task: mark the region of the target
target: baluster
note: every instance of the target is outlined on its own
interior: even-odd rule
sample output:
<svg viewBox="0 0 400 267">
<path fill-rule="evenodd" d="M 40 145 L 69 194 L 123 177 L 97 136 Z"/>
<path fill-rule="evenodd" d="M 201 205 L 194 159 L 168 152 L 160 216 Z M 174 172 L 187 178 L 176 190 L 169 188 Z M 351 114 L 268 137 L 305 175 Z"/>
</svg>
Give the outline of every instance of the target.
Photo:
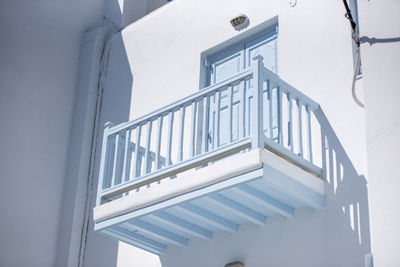
<svg viewBox="0 0 400 267">
<path fill-rule="evenodd" d="M 108 133 L 110 129 L 113 125 L 111 122 L 108 122 L 104 125 L 105 127 L 103 134 L 103 138 L 101 156 L 100 165 L 98 186 L 97 193 L 96 204 L 97 206 L 101 204 L 102 200 L 102 195 L 101 193 L 103 189 L 106 189 L 106 183 L 108 170 L 110 151 L 110 147 L 111 147 L 109 139 Z"/>
<path fill-rule="evenodd" d="M 278 85 L 277 90 L 277 95 L 278 93 L 277 102 L 277 106 L 278 112 L 277 110 L 278 124 L 278 143 L 281 145 L 283 145 L 283 127 L 282 108 L 282 92 L 280 87 Z"/>
<path fill-rule="evenodd" d="M 131 135 L 131 129 L 127 129 L 125 135 L 125 142 L 124 159 L 122 175 L 122 179 L 124 179 L 124 181 L 128 181 L 129 179 L 130 168 L 131 162 L 131 154 L 129 151 L 129 146 Z"/>
<path fill-rule="evenodd" d="M 293 144 L 293 126 L 292 109 L 293 109 L 292 104 L 292 97 L 290 93 L 288 91 L 287 95 L 288 101 L 288 112 L 289 116 L 288 129 L 288 147 L 289 145 L 292 152 L 293 152 L 294 149 Z"/>
<path fill-rule="evenodd" d="M 195 147 L 196 125 L 197 105 L 196 101 L 193 101 L 191 105 L 192 116 L 191 121 L 192 123 L 191 128 L 191 132 L 190 149 L 190 157 L 194 157 L 195 155 Z"/>
<path fill-rule="evenodd" d="M 321 161 L 323 173 L 322 172 L 322 177 L 327 177 L 328 179 L 327 166 L 328 168 L 327 159 L 327 149 L 328 151 L 326 136 L 325 132 L 322 127 L 320 133 L 320 137 L 321 145 L 320 150 L 321 148 Z M 328 182 L 329 184 L 329 179 Z M 331 161 L 330 159 L 329 161 Z"/>
<path fill-rule="evenodd" d="M 269 136 L 272 141 L 273 139 L 273 98 L 272 94 L 273 90 L 270 79 L 269 81 L 268 79 L 267 86 L 268 93 L 269 99 Z"/>
<path fill-rule="evenodd" d="M 209 115 L 209 96 L 205 96 L 203 99 L 203 140 L 202 149 L 202 153 L 204 153 L 208 151 L 208 133 Z"/>
<path fill-rule="evenodd" d="M 157 136 L 156 147 L 155 164 L 155 170 L 161 169 L 160 168 L 160 154 L 161 144 L 162 130 L 163 118 L 161 115 L 158 119 L 158 125 Z"/>
<path fill-rule="evenodd" d="M 221 92 L 220 90 L 215 92 L 216 104 L 216 108 L 215 113 L 216 111 L 216 115 L 215 122 L 216 120 L 215 134 L 214 132 L 215 139 L 213 143 L 213 149 L 218 148 L 220 143 L 220 112 Z"/>
<path fill-rule="evenodd" d="M 252 145 L 252 149 L 259 148 L 264 148 L 264 144 L 263 121 L 263 98 L 262 81 L 261 76 L 262 78 L 262 71 L 261 67 L 262 57 L 258 56 L 252 59 L 256 59 L 252 62 L 253 76 L 254 81 L 253 84 L 253 94 L 254 104 L 252 108 L 252 114 L 253 114 L 251 123 Z"/>
<path fill-rule="evenodd" d="M 150 156 L 151 152 L 150 148 L 151 144 L 151 138 L 152 126 L 152 122 L 150 119 L 147 123 L 147 137 L 145 154 L 144 161 L 145 159 L 144 166 L 144 170 L 145 174 L 151 172 L 151 161 Z"/>
<path fill-rule="evenodd" d="M 239 84 L 239 119 L 238 117 L 239 123 L 238 122 L 239 126 L 238 132 L 239 130 L 238 137 L 240 139 L 244 137 L 245 137 L 245 119 L 244 121 L 245 113 L 245 86 L 245 81 L 243 80 L 241 80 Z"/>
<path fill-rule="evenodd" d="M 169 114 L 169 127 L 168 131 L 167 148 L 167 160 L 166 165 L 169 166 L 172 164 L 171 157 L 172 142 L 173 126 L 174 115 L 173 111 L 170 111 Z"/>
<path fill-rule="evenodd" d="M 298 113 L 298 127 L 299 127 L 298 131 L 299 137 L 299 154 L 302 158 L 303 156 L 303 145 L 302 128 L 302 106 L 301 99 L 299 98 L 297 99 Z"/>
<path fill-rule="evenodd" d="M 111 151 L 113 139 L 109 137 L 108 140 L 107 159 L 105 164 L 106 164 L 104 172 L 103 190 L 110 187 L 110 179 L 111 159 Z"/>
<path fill-rule="evenodd" d="M 227 89 L 228 91 L 228 104 L 227 108 L 228 114 L 228 135 L 228 143 L 231 143 L 233 138 L 232 132 L 233 128 L 233 116 L 232 112 L 233 104 L 232 106 L 233 90 L 233 85 L 232 85 Z"/>
<path fill-rule="evenodd" d="M 213 92 L 212 95 L 209 95 L 209 109 L 208 114 L 209 112 L 208 119 L 208 128 L 209 136 L 208 134 L 209 142 L 209 149 L 211 150 L 215 149 L 216 146 L 215 141 L 216 143 L 217 120 L 216 116 L 217 110 L 217 92 Z"/>
<path fill-rule="evenodd" d="M 214 148 L 215 138 L 215 133 L 216 125 L 215 127 L 216 121 L 215 114 L 216 104 L 215 99 L 216 101 L 215 92 L 212 92 L 209 97 L 210 101 L 209 112 L 209 129 L 210 146 L 209 146 L 211 150 Z"/>
<path fill-rule="evenodd" d="M 311 127 L 311 114 L 310 107 L 307 103 L 306 107 L 307 117 L 307 122 L 308 140 L 308 144 L 309 160 L 312 164 L 313 161 L 312 156 L 312 144 Z"/>
<path fill-rule="evenodd" d="M 184 130 L 185 108 L 183 105 L 180 109 L 180 132 L 179 139 L 178 156 L 178 162 L 182 161 L 183 159 L 183 146 Z"/>
<path fill-rule="evenodd" d="M 121 149 L 120 140 L 120 134 L 117 134 L 115 140 L 114 159 L 112 176 L 111 183 L 111 187 L 116 185 L 116 179 L 119 178 L 118 176 L 120 172 L 120 162 L 121 154 L 120 147 Z"/>
<path fill-rule="evenodd" d="M 140 168 L 138 168 L 139 156 L 139 151 L 141 135 L 142 125 L 138 125 L 136 128 L 136 135 L 135 152 L 133 168 L 133 178 L 140 176 L 140 172 L 138 176 L 138 172 L 140 171 Z"/>
<path fill-rule="evenodd" d="M 246 83 L 245 92 L 246 90 L 245 97 L 245 131 L 247 136 L 250 136 L 251 134 L 251 101 L 250 101 L 253 97 L 253 92 L 250 81 L 252 80 L 247 80 Z"/>
</svg>

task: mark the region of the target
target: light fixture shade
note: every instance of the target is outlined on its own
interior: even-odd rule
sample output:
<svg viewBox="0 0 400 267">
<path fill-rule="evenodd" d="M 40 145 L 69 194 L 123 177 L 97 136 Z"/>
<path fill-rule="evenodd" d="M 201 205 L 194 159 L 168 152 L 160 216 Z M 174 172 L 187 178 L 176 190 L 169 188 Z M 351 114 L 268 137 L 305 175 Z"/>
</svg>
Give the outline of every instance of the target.
<svg viewBox="0 0 400 267">
<path fill-rule="evenodd" d="M 249 21 L 248 17 L 246 15 L 242 14 L 239 15 L 230 20 L 231 25 L 236 29 L 241 28 L 244 26 L 248 25 Z"/>
<path fill-rule="evenodd" d="M 245 267 L 244 263 L 240 262 L 236 261 L 238 262 L 234 262 L 226 264 L 225 267 Z"/>
</svg>

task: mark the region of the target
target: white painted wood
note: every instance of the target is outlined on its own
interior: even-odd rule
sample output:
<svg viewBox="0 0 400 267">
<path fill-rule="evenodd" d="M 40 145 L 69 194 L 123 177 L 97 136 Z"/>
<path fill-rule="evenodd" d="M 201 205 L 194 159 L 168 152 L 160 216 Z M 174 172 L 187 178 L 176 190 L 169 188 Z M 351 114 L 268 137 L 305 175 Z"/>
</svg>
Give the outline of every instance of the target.
<svg viewBox="0 0 400 267">
<path fill-rule="evenodd" d="M 191 121 L 190 146 L 190 157 L 194 157 L 196 153 L 196 126 L 197 106 L 197 102 L 195 101 L 193 101 L 191 107 Z"/>
<path fill-rule="evenodd" d="M 262 163 L 275 169 L 283 174 L 284 174 L 301 184 L 305 186 L 322 195 L 325 195 L 324 181 L 316 176 L 305 171 L 299 167 L 276 155 L 266 150 L 261 150 L 261 157 Z"/>
<path fill-rule="evenodd" d="M 167 179 L 162 183 L 133 193 L 126 197 L 98 206 L 94 208 L 94 221 L 98 222 L 126 213 L 143 208 L 168 199 L 230 178 L 258 168 L 264 164 L 291 178 L 295 181 L 324 196 L 324 184 L 323 180 L 307 172 L 274 154 L 262 149 L 256 149 L 249 152 L 237 155 L 227 158 L 207 167 L 189 172 L 183 174 L 177 178 L 171 180 Z"/>
<path fill-rule="evenodd" d="M 128 181 L 129 179 L 130 168 L 131 162 L 131 153 L 129 150 L 129 146 L 131 135 L 131 129 L 128 128 L 126 131 L 125 136 L 124 156 L 124 158 L 123 167 L 121 183 L 123 181 Z"/>
<path fill-rule="evenodd" d="M 161 184 L 146 188 L 138 192 L 134 192 L 125 198 L 117 199 L 94 208 L 94 221 L 97 222 L 125 213 L 142 208 L 178 195 L 180 195 L 202 187 L 216 183 L 224 180 L 261 167 L 260 148 L 247 153 L 241 154 L 227 158 L 207 167 L 195 170 L 187 174 L 183 174 L 175 179 L 166 179 Z"/>
<path fill-rule="evenodd" d="M 160 156 L 161 142 L 162 132 L 163 118 L 161 115 L 158 119 L 158 125 L 156 146 L 155 161 L 155 170 L 161 169 L 160 168 Z"/>
</svg>

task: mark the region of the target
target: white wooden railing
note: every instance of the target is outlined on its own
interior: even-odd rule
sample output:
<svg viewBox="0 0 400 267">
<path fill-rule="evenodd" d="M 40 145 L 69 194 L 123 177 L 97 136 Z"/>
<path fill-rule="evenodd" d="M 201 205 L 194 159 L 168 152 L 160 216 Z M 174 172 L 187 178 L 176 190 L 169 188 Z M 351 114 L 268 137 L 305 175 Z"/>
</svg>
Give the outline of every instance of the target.
<svg viewBox="0 0 400 267">
<path fill-rule="evenodd" d="M 250 68 L 225 81 L 211 86 L 167 106 L 135 120 L 115 126 L 110 123 L 105 125 L 102 148 L 97 199 L 97 205 L 117 198 L 130 191 L 175 175 L 192 168 L 201 167 L 236 153 L 256 148 L 266 148 L 307 170 L 318 175 L 322 172 L 313 162 L 312 131 L 314 124 L 310 116 L 319 108 L 318 104 L 282 80 L 276 75 L 262 66 L 262 58 L 257 58 Z"/>
</svg>

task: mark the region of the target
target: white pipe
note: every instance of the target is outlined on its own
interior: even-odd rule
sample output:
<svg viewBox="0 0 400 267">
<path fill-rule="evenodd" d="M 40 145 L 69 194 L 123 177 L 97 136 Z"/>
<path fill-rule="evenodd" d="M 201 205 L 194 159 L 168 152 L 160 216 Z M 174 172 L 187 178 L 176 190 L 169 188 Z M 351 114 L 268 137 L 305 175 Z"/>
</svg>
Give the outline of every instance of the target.
<svg viewBox="0 0 400 267">
<path fill-rule="evenodd" d="M 358 45 L 356 52 L 357 53 L 356 58 L 356 66 L 353 77 L 352 86 L 352 95 L 354 100 L 360 107 L 364 108 L 364 104 L 360 101 L 356 94 L 355 89 L 355 85 L 357 77 L 359 71 L 360 61 L 360 48 Z"/>
</svg>

